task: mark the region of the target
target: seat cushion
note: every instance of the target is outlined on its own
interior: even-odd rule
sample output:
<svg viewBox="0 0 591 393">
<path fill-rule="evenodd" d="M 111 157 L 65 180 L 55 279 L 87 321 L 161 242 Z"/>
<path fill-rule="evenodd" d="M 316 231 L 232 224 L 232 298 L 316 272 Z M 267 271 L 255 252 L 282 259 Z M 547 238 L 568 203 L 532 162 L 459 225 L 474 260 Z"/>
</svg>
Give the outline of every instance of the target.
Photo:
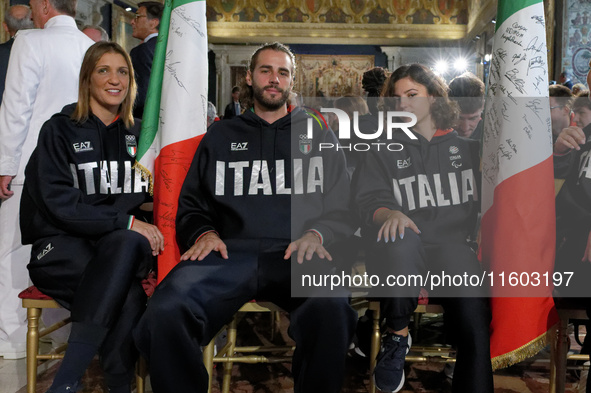
<svg viewBox="0 0 591 393">
<path fill-rule="evenodd" d="M 44 294 L 38 289 L 34 286 L 31 286 L 19 293 L 18 297 L 22 299 L 44 300 L 53 300 L 51 297 Z"/>
</svg>

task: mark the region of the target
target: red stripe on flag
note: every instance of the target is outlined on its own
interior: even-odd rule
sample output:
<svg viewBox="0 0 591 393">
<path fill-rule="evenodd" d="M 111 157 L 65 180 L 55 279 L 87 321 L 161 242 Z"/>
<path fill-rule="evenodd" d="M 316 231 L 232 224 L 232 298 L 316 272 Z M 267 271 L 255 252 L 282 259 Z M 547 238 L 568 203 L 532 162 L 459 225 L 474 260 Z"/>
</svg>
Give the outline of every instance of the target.
<svg viewBox="0 0 591 393">
<path fill-rule="evenodd" d="M 532 278 L 531 272 L 547 273 L 551 285 L 554 268 L 555 248 L 555 214 L 553 168 L 553 160 L 550 158 L 505 180 L 495 188 L 493 205 L 482 217 L 482 237 L 481 252 L 484 268 L 493 272 L 491 340 L 491 354 L 493 358 L 502 354 L 505 358 L 501 366 L 515 363 L 523 359 L 511 358 L 512 352 L 537 339 L 545 344 L 545 338 L 541 338 L 558 320 L 552 296 L 552 286 L 540 285 L 541 286 L 512 287 L 508 277 L 512 273 L 519 274 L 520 279 Z M 538 345 L 534 353 L 542 348 Z M 522 272 L 529 273 L 521 277 Z M 501 274 L 505 276 L 501 282 Z"/>
<path fill-rule="evenodd" d="M 527 298 L 522 297 L 518 298 L 491 298 L 492 319 L 490 329 L 490 349 L 494 367 L 497 362 L 493 361 L 496 357 L 503 356 L 511 358 L 511 352 L 531 343 L 545 334 L 558 322 L 558 315 L 554 305 L 553 297 L 539 298 Z M 502 362 L 501 367 L 521 362 L 522 358 L 515 359 Z M 538 346 L 536 353 L 545 346 L 546 341 L 542 337 L 543 345 Z"/>
<path fill-rule="evenodd" d="M 201 135 L 163 147 L 155 161 L 154 208 L 154 215 L 155 223 L 161 231 L 165 239 L 165 248 L 158 258 L 158 284 L 180 260 L 180 252 L 176 240 L 175 222 L 181 188 L 198 146 L 204 134 Z"/>
</svg>

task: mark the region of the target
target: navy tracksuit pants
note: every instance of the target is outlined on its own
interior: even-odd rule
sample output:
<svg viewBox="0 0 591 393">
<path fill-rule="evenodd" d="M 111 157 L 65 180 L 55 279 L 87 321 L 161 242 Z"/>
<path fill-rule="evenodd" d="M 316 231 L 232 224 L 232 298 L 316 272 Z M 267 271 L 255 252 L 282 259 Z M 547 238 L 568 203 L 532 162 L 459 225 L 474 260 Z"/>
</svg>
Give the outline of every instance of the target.
<svg viewBox="0 0 591 393">
<path fill-rule="evenodd" d="M 72 236 L 62 235 L 42 239 L 33 244 L 31 261 L 28 266 L 31 279 L 37 288 L 57 301 L 63 306 L 71 311 L 72 323 L 72 330 L 68 341 L 98 344 L 101 364 L 109 383 L 115 385 L 129 383 L 134 371 L 137 354 L 131 333 L 145 308 L 146 296 L 140 281 L 146 276 L 153 263 L 150 245 L 144 236 L 129 230 L 117 230 L 94 240 Z"/>
<path fill-rule="evenodd" d="M 491 318 L 487 292 L 480 287 L 468 286 L 439 289 L 429 293 L 430 298 L 436 296 L 445 310 L 444 318 L 449 335 L 457 350 L 457 354 L 452 391 L 456 393 L 492 393 L 494 389 L 490 353 L 489 328 Z M 388 275 L 421 275 L 425 276 L 428 270 L 431 275 L 444 273 L 451 276 L 468 274 L 481 276 L 482 272 L 477 256 L 466 243 L 425 244 L 417 234 L 410 230 L 406 230 L 403 238 L 389 243 L 375 243 L 370 247 L 367 270 L 369 274 L 378 274 L 383 283 Z M 386 325 L 395 330 L 400 330 L 409 325 L 411 317 L 417 306 L 420 286 L 386 286 L 378 288 L 377 294 L 381 297 L 382 316 L 386 319 Z"/>
<path fill-rule="evenodd" d="M 207 393 L 208 375 L 203 364 L 201 347 L 206 345 L 225 324 L 229 323 L 236 312 L 244 303 L 254 299 L 271 301 L 291 313 L 289 333 L 296 343 L 292 369 L 296 393 L 336 393 L 340 391 L 344 376 L 346 354 L 355 329 L 358 314 L 349 306 L 348 295 L 344 290 L 341 297 L 326 297 L 292 298 L 290 294 L 291 267 L 294 262 L 282 259 L 288 242 L 273 240 L 227 240 L 229 260 L 222 259 L 218 253 L 212 252 L 202 261 L 185 261 L 177 265 L 157 288 L 134 334 L 140 352 L 149 359 L 151 382 L 155 393 L 181 392 L 186 393 Z M 313 260 L 307 263 L 328 264 L 326 260 Z"/>
</svg>

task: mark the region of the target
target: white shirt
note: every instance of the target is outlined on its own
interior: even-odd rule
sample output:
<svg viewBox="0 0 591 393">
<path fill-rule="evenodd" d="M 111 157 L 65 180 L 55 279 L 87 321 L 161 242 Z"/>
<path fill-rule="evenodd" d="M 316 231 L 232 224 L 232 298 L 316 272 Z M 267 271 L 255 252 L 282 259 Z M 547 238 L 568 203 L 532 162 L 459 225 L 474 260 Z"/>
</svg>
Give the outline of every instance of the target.
<svg viewBox="0 0 591 393">
<path fill-rule="evenodd" d="M 143 40 L 144 43 L 151 39 L 153 37 L 157 37 L 158 35 L 158 33 L 153 33 L 149 35 Z"/>
<path fill-rule="evenodd" d="M 6 81 L 6 85 L 0 110 L 0 175 L 16 175 L 13 184 L 24 184 L 24 168 L 36 145 L 39 131 L 43 123 L 67 104 L 78 101 L 78 84 L 80 68 L 85 52 L 94 42 L 78 30 L 74 18 L 64 15 L 52 17 L 45 25 L 44 29 L 20 30 L 16 36 L 9 60 Z"/>
</svg>

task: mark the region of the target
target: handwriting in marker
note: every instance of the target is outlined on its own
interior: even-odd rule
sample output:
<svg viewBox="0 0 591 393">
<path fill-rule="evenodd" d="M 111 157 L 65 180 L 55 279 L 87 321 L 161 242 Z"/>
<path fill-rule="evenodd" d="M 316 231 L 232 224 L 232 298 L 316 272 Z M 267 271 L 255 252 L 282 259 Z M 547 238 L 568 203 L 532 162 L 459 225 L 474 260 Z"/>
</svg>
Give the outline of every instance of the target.
<svg viewBox="0 0 591 393">
<path fill-rule="evenodd" d="M 177 65 L 182 64 L 182 62 L 180 61 L 173 62 L 172 60 L 174 53 L 173 49 L 167 52 L 166 57 L 165 64 L 166 64 L 165 68 L 168 73 L 176 80 L 178 86 L 180 87 L 188 93 L 188 92 L 185 87 L 183 82 L 180 79 L 177 72 Z"/>
<path fill-rule="evenodd" d="M 525 94 L 524 85 L 525 87 L 525 81 L 517 76 L 519 76 L 519 70 L 517 69 L 513 69 L 511 70 L 510 70 L 505 73 L 505 77 L 515 86 L 516 90 L 523 94 Z"/>
<path fill-rule="evenodd" d="M 543 26 L 545 25 L 544 20 L 545 19 L 541 16 L 539 16 L 535 15 L 537 16 L 532 16 L 531 19 L 535 20 L 535 23 Z"/>
<path fill-rule="evenodd" d="M 180 6 L 182 7 L 177 7 L 175 10 L 175 14 L 178 16 L 185 22 L 202 38 L 206 38 L 205 34 L 202 30 L 201 24 L 196 20 L 192 18 L 189 14 L 187 14 L 184 6 Z"/>
<path fill-rule="evenodd" d="M 506 141 L 508 145 L 514 152 L 515 153 L 517 153 L 517 145 L 511 140 L 513 139 L 506 139 Z"/>
<path fill-rule="evenodd" d="M 539 113 L 542 109 L 541 104 L 541 100 L 539 99 L 532 99 L 534 100 L 530 100 L 526 105 L 526 108 L 530 109 L 536 116 L 537 118 L 541 120 Z"/>
<path fill-rule="evenodd" d="M 529 60 L 527 75 L 528 74 L 529 76 L 529 71 L 533 69 L 541 69 L 544 75 L 546 72 L 545 67 L 546 63 L 542 56 L 536 56 Z"/>
<path fill-rule="evenodd" d="M 533 128 L 529 122 L 526 114 L 522 117 L 525 122 L 526 122 L 526 126 L 523 129 L 530 140 L 532 139 L 532 136 Z"/>
<path fill-rule="evenodd" d="M 513 65 L 516 65 L 523 61 L 525 61 L 527 58 L 527 54 L 523 53 L 519 53 L 521 54 L 514 54 L 512 59 Z"/>
<path fill-rule="evenodd" d="M 534 37 L 529 43 L 525 49 L 527 51 L 533 51 L 537 53 L 544 53 L 545 56 L 544 44 L 543 42 L 538 45 L 540 46 L 536 47 L 536 46 L 538 42 L 538 37 Z"/>
<path fill-rule="evenodd" d="M 505 158 L 508 160 L 512 160 L 510 159 L 514 156 L 513 155 L 504 145 L 505 144 L 500 144 L 498 148 L 498 150 L 500 153 L 500 157 Z"/>
</svg>

